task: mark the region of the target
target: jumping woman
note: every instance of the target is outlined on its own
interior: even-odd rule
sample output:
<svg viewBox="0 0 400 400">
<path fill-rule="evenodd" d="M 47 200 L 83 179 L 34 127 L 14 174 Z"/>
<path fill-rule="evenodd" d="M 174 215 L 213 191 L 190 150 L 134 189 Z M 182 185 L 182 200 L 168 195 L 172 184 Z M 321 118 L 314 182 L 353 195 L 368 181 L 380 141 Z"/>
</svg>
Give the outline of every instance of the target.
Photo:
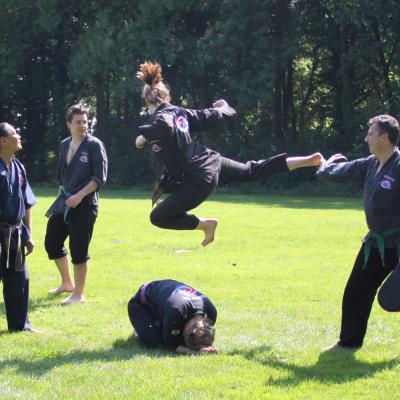
<svg viewBox="0 0 400 400">
<path fill-rule="evenodd" d="M 260 180 L 270 176 L 303 167 L 318 167 L 324 160 L 321 154 L 317 153 L 304 157 L 289 157 L 285 153 L 270 158 L 242 163 L 223 157 L 217 152 L 193 141 L 192 134 L 220 127 L 235 118 L 237 112 L 224 100 L 215 101 L 211 108 L 200 110 L 185 109 L 171 104 L 170 88 L 163 82 L 160 65 L 149 62 L 142 63 L 136 76 L 144 82 L 142 94 L 151 117 L 149 123 L 138 128 L 138 135 L 136 139 L 136 147 L 142 149 L 147 142 L 152 152 L 161 160 L 168 177 L 176 181 L 175 187 L 167 197 L 152 210 L 150 217 L 151 223 L 163 229 L 186 230 L 200 230 L 204 232 L 203 247 L 213 242 L 218 221 L 214 218 L 203 218 L 187 213 L 207 199 L 218 185 L 246 182 Z"/>
</svg>

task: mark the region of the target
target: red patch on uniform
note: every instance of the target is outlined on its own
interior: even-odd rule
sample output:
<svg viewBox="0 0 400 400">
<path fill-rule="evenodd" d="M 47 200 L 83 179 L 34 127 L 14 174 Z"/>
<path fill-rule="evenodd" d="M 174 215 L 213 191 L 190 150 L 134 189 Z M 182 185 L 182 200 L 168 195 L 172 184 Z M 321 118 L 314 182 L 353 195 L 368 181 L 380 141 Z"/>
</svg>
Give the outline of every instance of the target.
<svg viewBox="0 0 400 400">
<path fill-rule="evenodd" d="M 176 125 L 180 131 L 187 133 L 189 128 L 188 120 L 183 116 L 179 116 L 175 118 L 175 121 Z"/>
</svg>

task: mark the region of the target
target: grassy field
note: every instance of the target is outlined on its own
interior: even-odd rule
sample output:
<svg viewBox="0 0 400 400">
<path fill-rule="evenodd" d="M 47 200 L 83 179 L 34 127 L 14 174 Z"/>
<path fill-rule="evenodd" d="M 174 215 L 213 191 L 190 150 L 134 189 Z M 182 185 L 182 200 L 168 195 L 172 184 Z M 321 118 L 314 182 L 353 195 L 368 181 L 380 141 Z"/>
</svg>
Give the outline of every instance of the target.
<svg viewBox="0 0 400 400">
<path fill-rule="evenodd" d="M 365 344 L 358 352 L 321 353 L 322 347 L 336 341 L 339 328 L 342 292 L 362 237 L 366 230 L 360 200 L 235 195 L 217 194 L 198 209 L 198 215 L 218 217 L 220 222 L 215 243 L 206 248 L 199 246 L 202 239 L 200 232 L 163 231 L 151 226 L 148 219 L 150 208 L 149 193 L 133 191 L 104 191 L 91 249 L 92 260 L 87 284 L 85 304 L 62 307 L 57 304 L 64 297 L 54 298 L 47 296 L 47 290 L 59 284 L 55 267 L 46 257 L 43 245 L 46 220 L 43 216 L 56 191 L 42 189 L 36 191 L 39 203 L 34 209 L 35 252 L 28 258 L 31 281 L 30 319 L 39 333 L 7 334 L 3 306 L 0 302 L 0 399 L 269 399 L 384 399 L 396 398 L 400 385 L 398 378 L 400 370 L 399 346 L 400 329 L 397 315 L 386 313 L 376 304 L 373 309 Z M 127 302 L 142 282 L 164 278 L 182 280 L 207 294 L 219 309 L 216 344 L 220 352 L 214 356 L 181 356 L 162 351 L 146 351 L 136 345 L 127 315 Z"/>
</svg>

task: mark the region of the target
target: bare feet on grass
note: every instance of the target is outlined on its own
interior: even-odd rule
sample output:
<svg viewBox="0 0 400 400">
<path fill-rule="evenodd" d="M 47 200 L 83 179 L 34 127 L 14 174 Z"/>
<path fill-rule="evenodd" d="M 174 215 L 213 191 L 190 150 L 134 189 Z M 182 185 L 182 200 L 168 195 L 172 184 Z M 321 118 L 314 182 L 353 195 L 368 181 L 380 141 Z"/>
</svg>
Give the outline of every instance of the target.
<svg viewBox="0 0 400 400">
<path fill-rule="evenodd" d="M 48 291 L 48 294 L 54 296 L 56 296 L 62 293 L 72 293 L 74 290 L 74 286 L 72 285 L 65 284 L 61 284 L 58 288 L 51 290 Z"/>
<path fill-rule="evenodd" d="M 215 233 L 215 231 L 217 227 L 218 221 L 217 219 L 209 218 L 203 218 L 205 219 L 200 219 L 199 223 L 196 229 L 201 230 L 204 232 L 204 239 L 201 244 L 205 247 L 209 244 L 214 241 Z"/>
<path fill-rule="evenodd" d="M 76 295 L 72 295 L 68 297 L 60 302 L 60 305 L 67 305 L 75 303 L 84 303 L 85 301 L 85 299 L 83 295 L 78 296 Z"/>
</svg>

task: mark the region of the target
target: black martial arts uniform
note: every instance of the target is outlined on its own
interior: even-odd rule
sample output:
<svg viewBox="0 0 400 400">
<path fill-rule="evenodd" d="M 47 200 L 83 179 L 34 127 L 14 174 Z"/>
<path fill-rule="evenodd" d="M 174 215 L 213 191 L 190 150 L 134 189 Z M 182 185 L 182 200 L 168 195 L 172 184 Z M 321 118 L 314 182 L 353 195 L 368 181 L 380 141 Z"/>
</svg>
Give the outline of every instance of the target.
<svg viewBox="0 0 400 400">
<path fill-rule="evenodd" d="M 181 184 L 161 203 L 154 208 L 150 216 L 151 223 L 161 228 L 180 230 L 194 230 L 200 221 L 196 216 L 187 214 L 189 210 L 193 209 L 203 202 L 213 191 L 217 185 L 247 182 L 267 177 L 279 173 L 288 171 L 286 161 L 287 155 L 283 154 L 264 160 L 241 163 L 222 157 L 219 153 L 193 141 L 191 134 L 219 127 L 235 118 L 236 112 L 233 108 L 227 105 L 223 107 L 200 110 L 190 110 L 165 103 L 160 105 L 152 116 L 150 123 L 139 127 L 138 134 L 143 135 L 149 144 L 151 150 L 160 160 L 170 175 L 180 177 Z"/>
<path fill-rule="evenodd" d="M 173 280 L 162 280 L 151 282 L 142 286 L 133 298 L 131 298 L 128 304 L 128 315 L 141 343 L 148 347 L 156 347 L 160 345 L 164 345 L 175 350 L 179 345 L 185 345 L 183 334 L 183 328 L 188 321 L 198 314 L 205 316 L 215 324 L 217 317 L 217 310 L 210 300 L 204 295 L 195 289 L 181 282 Z"/>
<path fill-rule="evenodd" d="M 87 135 L 78 148 L 69 165 L 65 164 L 72 137 L 63 140 L 60 145 L 57 169 L 57 178 L 61 188 L 61 192 L 46 214 L 49 218 L 45 240 L 45 247 L 50 259 L 58 259 L 67 255 L 67 251 L 63 244 L 69 235 L 69 245 L 73 264 L 79 264 L 85 262 L 89 259 L 88 249 L 98 211 L 99 189 L 106 182 L 108 162 L 106 153 L 103 143 L 95 137 Z M 74 208 L 68 208 L 65 203 L 66 199 L 83 188 L 92 180 L 96 182 L 97 190 L 89 194 Z"/>
<path fill-rule="evenodd" d="M 399 261 L 398 250 L 400 242 L 400 152 L 396 149 L 394 153 L 386 162 L 380 171 L 376 174 L 380 161 L 374 156 L 336 164 L 323 165 L 317 172 L 317 177 L 323 181 L 330 182 L 349 182 L 360 183 L 364 185 L 364 208 L 369 231 L 364 239 L 348 281 L 344 293 L 342 307 L 342 320 L 339 344 L 345 347 L 361 347 L 366 333 L 369 316 L 377 290 L 382 283 Z"/>
<path fill-rule="evenodd" d="M 27 180 L 24 167 L 17 159 L 12 158 L 9 170 L 2 159 L 0 159 L 0 247 L 1 251 L 0 264 L 0 278 L 3 282 L 3 292 L 8 328 L 11 331 L 31 330 L 28 314 L 29 288 L 29 280 L 27 266 L 25 260 L 25 245 L 31 236 L 28 229 L 22 222 L 27 210 L 36 204 L 36 200 Z"/>
</svg>

